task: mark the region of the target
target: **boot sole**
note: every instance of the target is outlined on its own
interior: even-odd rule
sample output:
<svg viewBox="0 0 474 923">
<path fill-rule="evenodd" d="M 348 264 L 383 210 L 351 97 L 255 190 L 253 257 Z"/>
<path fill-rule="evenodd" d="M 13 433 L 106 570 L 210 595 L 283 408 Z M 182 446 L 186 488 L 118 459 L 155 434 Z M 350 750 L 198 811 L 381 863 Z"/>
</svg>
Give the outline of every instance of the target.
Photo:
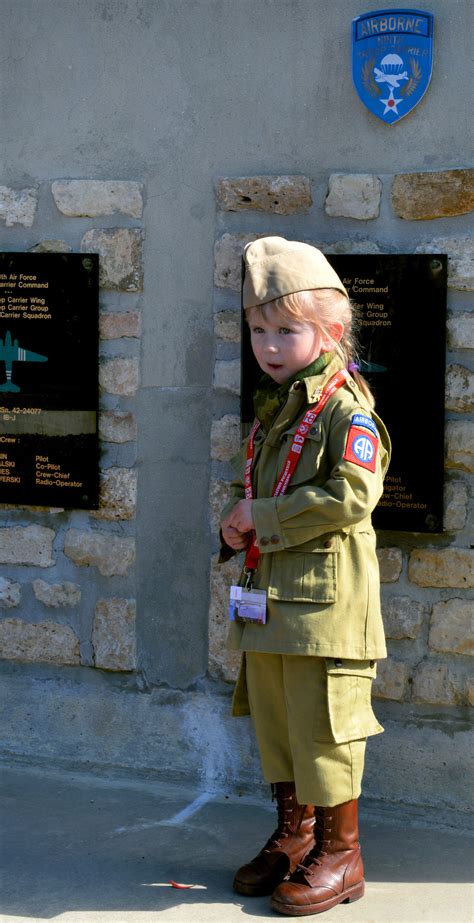
<svg viewBox="0 0 474 923">
<path fill-rule="evenodd" d="M 273 899 L 271 901 L 271 908 L 277 912 L 289 916 L 301 916 L 314 914 L 323 912 L 341 903 L 347 903 L 355 901 L 363 897 L 365 889 L 365 881 L 363 880 L 351 888 L 347 889 L 339 895 L 316 904 L 307 904 L 301 905 L 284 903 Z"/>
</svg>

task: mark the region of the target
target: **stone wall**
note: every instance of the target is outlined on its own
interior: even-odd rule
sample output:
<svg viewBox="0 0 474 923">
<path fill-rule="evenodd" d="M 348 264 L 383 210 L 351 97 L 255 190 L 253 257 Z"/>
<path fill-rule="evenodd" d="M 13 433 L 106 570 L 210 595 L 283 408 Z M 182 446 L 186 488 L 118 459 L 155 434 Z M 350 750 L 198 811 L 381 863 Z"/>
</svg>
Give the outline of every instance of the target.
<svg viewBox="0 0 474 923">
<path fill-rule="evenodd" d="M 381 571 L 383 612 L 390 658 L 380 663 L 374 693 L 381 699 L 425 705 L 474 705 L 474 687 L 470 679 L 474 576 L 473 523 L 471 493 L 474 467 L 473 382 L 474 316 L 469 294 L 474 288 L 474 249 L 472 240 L 461 234 L 423 236 L 423 228 L 414 249 L 405 228 L 414 222 L 440 219 L 462 215 L 474 209 L 474 170 L 453 170 L 378 176 L 370 174 L 335 174 L 326 176 L 326 196 L 318 203 L 315 190 L 321 188 L 324 178 L 315 183 L 305 176 L 258 176 L 221 179 L 216 184 L 218 234 L 215 245 L 215 323 L 214 418 L 211 437 L 212 476 L 210 498 L 213 539 L 217 547 L 219 512 L 227 496 L 231 472 L 229 461 L 240 445 L 239 404 L 240 378 L 240 305 L 241 255 L 244 243 L 269 233 L 308 240 L 327 253 L 443 252 L 448 254 L 448 322 L 447 326 L 445 532 L 441 536 L 379 532 L 378 551 Z M 219 568 L 214 557 L 211 573 L 210 672 L 229 681 L 235 678 L 240 656 L 225 650 L 227 585 L 240 573 L 240 557 Z M 346 219 L 341 225 L 352 230 L 339 239 L 340 221 L 333 236 L 318 237 L 311 229 L 323 224 L 322 218 Z M 388 214 L 398 222 L 395 246 L 386 246 L 384 219 Z M 252 220 L 246 233 L 241 212 L 250 213 L 266 213 L 265 222 Z M 310 225 L 304 216 L 312 206 Z"/>
<path fill-rule="evenodd" d="M 137 670 L 136 633 L 135 517 L 137 490 L 137 432 L 134 405 L 140 382 L 139 351 L 141 330 L 140 293 L 143 288 L 142 231 L 143 189 L 137 181 L 57 180 L 22 190 L 0 187 L 0 216 L 7 230 L 21 225 L 29 234 L 27 250 L 34 252 L 94 252 L 100 254 L 100 394 L 101 484 L 100 509 L 95 512 L 3 506 L 0 533 L 0 563 L 3 567 L 0 590 L 0 656 L 6 660 L 82 666 L 120 672 Z M 380 665 L 374 693 L 382 699 L 440 705 L 473 704 L 474 690 L 469 681 L 473 576 L 471 485 L 473 466 L 473 314 L 453 301 L 453 293 L 473 291 L 473 245 L 465 236 L 441 236 L 419 241 L 414 252 L 446 252 L 449 258 L 446 401 L 446 532 L 441 537 L 379 533 L 384 618 L 391 657 Z M 240 260 L 244 243 L 268 233 L 287 233 L 283 218 L 292 215 L 291 235 L 309 240 L 307 224 L 297 224 L 314 207 L 312 184 L 307 176 L 230 177 L 217 182 L 218 232 L 215 247 L 215 314 L 214 419 L 212 424 L 210 506 L 214 553 L 217 543 L 219 512 L 226 499 L 231 472 L 229 461 L 240 445 L 239 399 L 240 387 Z M 459 170 L 381 177 L 368 174 L 335 174 L 327 177 L 327 194 L 321 206 L 326 216 L 366 222 L 363 234 L 331 241 L 311 239 L 327 253 L 387 252 L 376 237 L 380 211 L 390 207 L 402 222 L 461 215 L 473 207 L 473 171 Z M 239 655 L 225 651 L 228 585 L 240 573 L 240 557 L 223 567 L 211 566 L 210 675 L 232 682 L 238 669 Z M 36 239 L 35 224 L 41 225 L 41 203 L 50 196 L 59 214 L 71 221 L 71 234 L 60 239 Z M 266 213 L 268 222 L 249 232 L 234 233 L 231 213 Z"/>
<path fill-rule="evenodd" d="M 135 403 L 140 381 L 139 351 L 141 330 L 140 295 L 143 288 L 142 236 L 143 189 L 137 181 L 55 180 L 24 189 L 0 188 L 0 217 L 6 227 L 2 241 L 3 250 L 20 249 L 32 252 L 69 252 L 98 253 L 100 257 L 100 399 L 99 430 L 101 454 L 100 508 L 92 512 L 1 504 L 0 541 L 0 657 L 5 660 L 71 666 L 123 672 L 136 669 L 135 621 L 136 617 L 135 522 L 137 491 L 137 433 Z M 52 225 L 67 230 L 62 239 L 38 239 L 37 229 Z M 21 248 L 8 235 L 20 226 L 25 229 Z"/>
</svg>

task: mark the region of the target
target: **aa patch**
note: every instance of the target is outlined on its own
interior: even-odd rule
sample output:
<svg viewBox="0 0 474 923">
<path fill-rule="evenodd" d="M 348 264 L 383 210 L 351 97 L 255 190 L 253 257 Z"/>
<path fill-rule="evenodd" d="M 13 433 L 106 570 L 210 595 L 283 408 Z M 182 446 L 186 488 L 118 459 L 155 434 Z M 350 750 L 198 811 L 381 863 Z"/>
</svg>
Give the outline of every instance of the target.
<svg viewBox="0 0 474 923">
<path fill-rule="evenodd" d="M 349 461 L 373 472 L 376 470 L 376 465 L 378 445 L 378 439 L 370 432 L 358 426 L 351 425 L 348 433 L 345 452 L 344 459 Z"/>
</svg>

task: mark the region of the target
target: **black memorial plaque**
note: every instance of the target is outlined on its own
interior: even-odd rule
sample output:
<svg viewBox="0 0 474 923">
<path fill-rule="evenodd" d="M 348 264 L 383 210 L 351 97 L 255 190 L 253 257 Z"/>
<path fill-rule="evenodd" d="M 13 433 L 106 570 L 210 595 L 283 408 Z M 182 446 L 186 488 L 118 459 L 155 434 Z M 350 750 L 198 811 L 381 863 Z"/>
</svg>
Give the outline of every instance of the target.
<svg viewBox="0 0 474 923">
<path fill-rule="evenodd" d="M 25 253 L 0 253 L 0 502 L 31 505 L 94 509 L 98 507 L 99 478 L 98 471 L 98 256 L 93 254 Z"/>
<path fill-rule="evenodd" d="M 376 399 L 376 409 L 386 424 L 392 440 L 393 453 L 383 496 L 373 515 L 374 525 L 380 529 L 413 532 L 441 532 L 443 527 L 444 427 L 447 256 L 438 254 L 398 255 L 332 255 L 328 258 L 347 288 L 358 315 L 361 372 L 368 381 Z M 248 326 L 243 324 L 242 387 L 242 422 L 244 427 L 253 420 L 252 394 L 261 372 L 252 354 Z"/>
</svg>

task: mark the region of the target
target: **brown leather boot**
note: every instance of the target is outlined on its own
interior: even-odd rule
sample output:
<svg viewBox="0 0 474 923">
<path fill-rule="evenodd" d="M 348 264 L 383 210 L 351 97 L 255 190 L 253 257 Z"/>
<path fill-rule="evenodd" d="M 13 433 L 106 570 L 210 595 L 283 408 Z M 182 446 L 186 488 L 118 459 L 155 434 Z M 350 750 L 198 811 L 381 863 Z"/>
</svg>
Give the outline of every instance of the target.
<svg viewBox="0 0 474 923">
<path fill-rule="evenodd" d="M 340 903 L 346 903 L 361 898 L 364 893 L 363 867 L 358 839 L 357 800 L 353 800 L 334 807 L 315 808 L 314 846 L 287 881 L 278 886 L 272 896 L 271 907 L 276 911 L 290 916 L 309 915 L 325 911 Z"/>
<path fill-rule="evenodd" d="M 313 805 L 300 805 L 297 801 L 294 782 L 285 782 L 272 784 L 272 798 L 276 798 L 278 811 L 278 826 L 259 854 L 249 863 L 241 867 L 237 872 L 233 884 L 234 890 L 242 894 L 259 896 L 271 894 L 277 885 L 288 876 L 311 848 L 314 843 L 313 831 L 315 822 Z"/>
</svg>

